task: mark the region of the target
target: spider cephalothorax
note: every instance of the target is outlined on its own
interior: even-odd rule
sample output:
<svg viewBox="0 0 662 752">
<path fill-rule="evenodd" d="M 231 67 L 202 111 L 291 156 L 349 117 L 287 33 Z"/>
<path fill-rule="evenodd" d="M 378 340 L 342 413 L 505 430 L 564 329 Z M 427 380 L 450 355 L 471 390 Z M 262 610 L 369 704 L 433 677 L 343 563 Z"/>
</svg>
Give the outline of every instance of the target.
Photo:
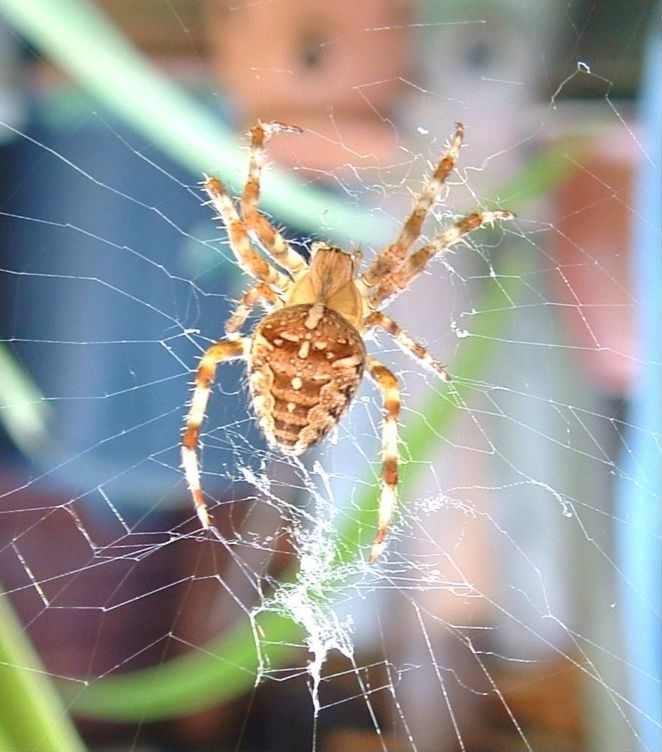
<svg viewBox="0 0 662 752">
<path fill-rule="evenodd" d="M 204 187 L 227 229 L 230 244 L 240 266 L 258 281 L 243 296 L 225 327 L 227 337 L 208 348 L 200 362 L 182 444 L 182 461 L 198 515 L 204 527 L 210 525 L 201 487 L 197 455 L 199 434 L 216 368 L 223 360 L 246 359 L 252 404 L 260 426 L 269 443 L 289 454 L 299 454 L 324 437 L 336 424 L 349 405 L 366 370 L 382 392 L 385 412 L 382 439 L 383 479 L 377 532 L 370 555 L 373 560 L 380 555 L 396 503 L 398 454 L 397 423 L 400 410 L 398 378 L 366 351 L 362 333 L 378 326 L 390 333 L 403 350 L 419 359 L 445 381 L 449 380 L 446 370 L 379 308 L 404 290 L 433 257 L 482 225 L 512 218 L 511 211 L 478 211 L 463 217 L 419 249 L 409 252 L 420 235 L 424 219 L 455 164 L 463 138 L 463 126 L 458 123 L 452 143 L 427 181 L 397 240 L 379 253 L 363 274 L 357 274 L 357 255 L 320 243 L 314 243 L 309 266 L 258 210 L 264 144 L 274 132 L 298 132 L 298 128 L 277 123 L 259 123 L 252 129 L 249 174 L 241 199 L 241 217 L 218 178 L 206 177 Z M 254 305 L 260 302 L 269 310 L 248 338 L 237 335 Z M 249 231 L 253 232 L 279 267 L 273 265 L 250 244 Z"/>
</svg>

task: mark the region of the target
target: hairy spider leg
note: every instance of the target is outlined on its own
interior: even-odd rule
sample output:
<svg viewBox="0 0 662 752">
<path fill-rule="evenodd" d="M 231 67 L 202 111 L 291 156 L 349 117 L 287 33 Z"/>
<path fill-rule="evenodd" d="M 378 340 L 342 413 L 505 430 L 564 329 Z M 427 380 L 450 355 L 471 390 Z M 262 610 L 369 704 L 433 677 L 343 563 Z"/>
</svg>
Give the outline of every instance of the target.
<svg viewBox="0 0 662 752">
<path fill-rule="evenodd" d="M 249 230 L 253 230 L 259 240 L 274 260 L 291 274 L 295 280 L 307 270 L 307 265 L 303 257 L 294 250 L 283 236 L 258 209 L 261 186 L 261 176 L 265 158 L 265 145 L 274 133 L 302 133 L 302 129 L 276 122 L 265 123 L 259 122 L 250 130 L 250 152 L 248 176 L 240 202 L 242 219 Z"/>
<path fill-rule="evenodd" d="M 251 311 L 258 302 L 262 302 L 266 308 L 273 306 L 280 302 L 278 296 L 266 283 L 260 282 L 247 290 L 240 299 L 227 321 L 225 327 L 225 333 L 230 338 L 237 337 L 239 331 L 247 319 Z"/>
<path fill-rule="evenodd" d="M 431 207 L 436 200 L 442 187 L 453 170 L 458 158 L 464 135 L 464 127 L 461 123 L 457 123 L 455 132 L 449 147 L 442 156 L 434 171 L 425 182 L 422 192 L 416 198 L 413 209 L 405 223 L 397 240 L 380 252 L 361 278 L 366 285 L 371 287 L 378 283 L 383 277 L 390 274 L 399 268 L 404 261 L 410 248 L 420 236 L 425 219 Z"/>
<path fill-rule="evenodd" d="M 445 367 L 433 358 L 425 347 L 411 338 L 395 320 L 380 312 L 374 312 L 365 319 L 364 324 L 366 328 L 380 327 L 391 335 L 402 350 L 420 361 L 444 381 L 448 383 L 452 380 Z"/>
<path fill-rule="evenodd" d="M 287 290 L 290 285 L 290 279 L 270 264 L 252 247 L 245 224 L 240 218 L 223 184 L 218 178 L 205 176 L 204 187 L 214 207 L 225 225 L 231 247 L 241 269 L 251 276 L 283 291 Z"/>
<path fill-rule="evenodd" d="M 388 368 L 372 357 L 367 357 L 368 372 L 382 393 L 383 397 L 384 417 L 382 432 L 382 448 L 383 474 L 378 513 L 378 528 L 371 548 L 370 561 L 374 561 L 379 558 L 383 550 L 387 533 L 397 504 L 398 468 L 399 459 L 398 438 L 398 421 L 400 413 L 400 399 L 398 379 Z"/>
<path fill-rule="evenodd" d="M 446 251 L 453 245 L 475 230 L 486 225 L 490 225 L 499 220 L 505 221 L 513 219 L 515 215 L 509 211 L 486 211 L 482 212 L 474 212 L 460 219 L 451 226 L 434 237 L 431 242 L 410 255 L 400 269 L 386 276 L 369 295 L 369 307 L 376 308 L 385 301 L 389 301 L 397 294 L 406 289 L 415 277 L 422 272 L 429 261 L 437 254 Z"/>
<path fill-rule="evenodd" d="M 203 423 L 212 385 L 218 365 L 225 361 L 246 358 L 249 341 L 246 337 L 241 339 L 221 340 L 209 347 L 202 356 L 197 371 L 194 389 L 189 410 L 186 418 L 181 450 L 182 464 L 198 517 L 203 527 L 207 528 L 211 525 L 200 482 L 200 471 L 198 459 L 200 427 Z"/>
</svg>

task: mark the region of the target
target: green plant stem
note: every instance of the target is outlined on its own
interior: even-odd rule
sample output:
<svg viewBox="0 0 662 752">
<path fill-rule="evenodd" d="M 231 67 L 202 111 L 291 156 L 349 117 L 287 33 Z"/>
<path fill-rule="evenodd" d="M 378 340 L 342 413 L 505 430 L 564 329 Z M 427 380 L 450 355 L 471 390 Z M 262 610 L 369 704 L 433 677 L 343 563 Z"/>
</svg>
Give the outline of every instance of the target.
<svg viewBox="0 0 662 752">
<path fill-rule="evenodd" d="M 198 651 L 175 658 L 162 665 L 120 676 L 108 677 L 78 692 L 67 691 L 76 712 L 98 718 L 126 721 L 163 719 L 204 709 L 234 697 L 250 688 L 260 677 L 261 661 L 251 625 L 242 624 Z M 402 440 L 412 461 L 403 467 L 400 495 L 402 507 L 412 498 L 415 484 L 426 463 L 439 449 L 439 437 L 449 433 L 459 412 L 455 399 L 470 399 L 468 379 L 478 380 L 486 371 L 494 353 L 497 338 L 505 331 L 513 312 L 504 293 L 512 300 L 517 300 L 523 277 L 532 267 L 532 257 L 520 246 L 516 253 L 509 253 L 498 268 L 500 286 L 493 283 L 486 289 L 478 304 L 478 310 L 491 311 L 489 315 L 477 317 L 474 331 L 464 341 L 453 364 L 455 400 L 449 394 L 432 394 L 402 432 Z M 500 188 L 499 197 L 516 208 L 556 187 L 574 168 L 574 160 L 583 148 L 577 143 L 564 143 L 532 160 L 512 181 Z M 362 549 L 370 543 L 374 530 L 377 500 L 374 484 L 366 484 L 366 489 L 357 497 L 355 514 L 342 523 L 338 532 L 337 554 L 332 574 L 359 557 Z M 271 611 L 257 617 L 261 644 L 266 645 L 268 664 L 272 668 L 286 663 L 304 636 L 301 626 Z M 286 578 L 291 581 L 296 573 L 290 572 Z"/>
<path fill-rule="evenodd" d="M 418 480 L 429 466 L 429 462 L 440 449 L 441 437 L 449 435 L 461 411 L 458 406 L 469 402 L 475 388 L 470 382 L 480 379 L 491 363 L 499 335 L 506 331 L 514 310 L 509 301 L 518 299 L 523 277 L 531 265 L 521 259 L 522 247 L 516 252 L 510 252 L 501 262 L 498 269 L 499 285 L 491 285 L 481 298 L 477 309 L 491 311 L 490 316 L 474 317 L 474 329 L 464 342 L 453 362 L 453 384 L 442 394 L 432 393 L 414 415 L 409 415 L 406 428 L 402 433 L 402 443 L 412 460 L 400 466 L 400 507 L 404 508 L 414 493 Z M 378 505 L 378 494 L 373 488 L 361 494 L 357 506 L 358 510 L 342 535 L 342 545 L 338 546 L 336 560 L 337 566 L 352 563 L 373 539 Z"/>
<path fill-rule="evenodd" d="M 264 648 L 257 650 L 251 626 L 238 625 L 221 638 L 206 646 L 199 652 L 186 654 L 159 666 L 105 679 L 82 690 L 62 684 L 65 695 L 72 700 L 75 712 L 100 718 L 129 721 L 156 720 L 189 713 L 237 696 L 253 686 L 265 667 L 276 667 L 284 664 L 295 649 L 291 643 L 301 643 L 304 637 L 302 628 L 280 614 L 270 611 L 255 616 L 255 627 L 264 637 Z"/>
<path fill-rule="evenodd" d="M 7 733 L 2 725 L 0 725 L 0 752 L 16 752 L 16 746 L 15 744 Z"/>
<path fill-rule="evenodd" d="M 202 105 L 165 77 L 121 35 L 98 8 L 84 0 L 0 0 L 0 7 L 11 23 L 39 49 L 58 64 L 112 112 L 186 167 L 197 173 L 216 173 L 237 192 L 244 177 L 245 159 L 237 137 L 223 125 L 219 116 Z M 337 199 L 298 180 L 283 170 L 274 167 L 263 187 L 262 196 L 264 207 L 282 221 L 312 234 L 322 233 L 339 241 L 348 240 L 379 245 L 386 241 L 386 222 L 377 214 L 370 214 L 360 207 Z"/>
<path fill-rule="evenodd" d="M 14 614 L 7 597 L 0 592 L 0 699 L 0 749 L 15 752 L 81 752 L 85 749 L 65 711 L 52 683 L 48 678 Z"/>
<path fill-rule="evenodd" d="M 0 421 L 10 437 L 21 450 L 28 454 L 33 453 L 47 441 L 47 421 L 49 411 L 41 393 L 25 370 L 16 360 L 8 349 L 0 341 L 0 384 L 2 384 L 2 403 L 0 403 Z"/>
</svg>

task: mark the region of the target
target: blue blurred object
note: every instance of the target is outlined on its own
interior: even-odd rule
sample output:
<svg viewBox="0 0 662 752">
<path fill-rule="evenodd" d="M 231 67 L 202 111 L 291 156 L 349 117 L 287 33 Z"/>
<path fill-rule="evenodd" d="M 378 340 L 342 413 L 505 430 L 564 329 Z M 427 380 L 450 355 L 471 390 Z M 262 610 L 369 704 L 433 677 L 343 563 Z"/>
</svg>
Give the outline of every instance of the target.
<svg viewBox="0 0 662 752">
<path fill-rule="evenodd" d="M 635 718 L 643 748 L 652 752 L 660 750 L 661 706 L 661 682 L 660 621 L 662 613 L 660 535 L 661 531 L 660 418 L 662 412 L 660 364 L 662 360 L 661 301 L 660 297 L 662 224 L 661 219 L 661 159 L 660 134 L 662 127 L 659 86 L 662 75 L 660 60 L 660 36 L 656 33 L 649 46 L 646 73 L 641 103 L 644 128 L 643 144 L 649 160 L 642 160 L 637 186 L 637 219 L 635 226 L 633 274 L 635 288 L 637 357 L 641 368 L 636 378 L 629 421 L 633 427 L 628 438 L 629 448 L 627 474 L 620 486 L 619 518 L 626 521 L 618 525 L 624 622 L 625 637 L 631 669 L 630 675 L 632 699 L 637 712 Z"/>
<path fill-rule="evenodd" d="M 207 344 L 223 335 L 223 324 L 233 301 L 246 284 L 198 188 L 200 176 L 187 174 L 134 133 L 94 112 L 90 103 L 72 90 L 63 88 L 34 103 L 26 136 L 17 137 L 6 149 L 3 215 L 0 219 L 2 267 L 12 272 L 2 275 L 0 339 L 8 340 L 47 398 L 52 411 L 50 442 L 33 460 L 47 490 L 73 497 L 85 496 L 107 508 L 104 499 L 135 506 L 138 513 L 189 502 L 179 463 L 179 439 L 197 356 Z M 219 377 L 226 399 L 213 399 L 206 437 L 205 488 L 216 495 L 227 493 L 239 455 L 244 465 L 259 456 L 260 438 L 246 409 L 240 368 L 229 365 Z M 188 337 L 188 329 L 199 329 L 201 337 Z"/>
</svg>

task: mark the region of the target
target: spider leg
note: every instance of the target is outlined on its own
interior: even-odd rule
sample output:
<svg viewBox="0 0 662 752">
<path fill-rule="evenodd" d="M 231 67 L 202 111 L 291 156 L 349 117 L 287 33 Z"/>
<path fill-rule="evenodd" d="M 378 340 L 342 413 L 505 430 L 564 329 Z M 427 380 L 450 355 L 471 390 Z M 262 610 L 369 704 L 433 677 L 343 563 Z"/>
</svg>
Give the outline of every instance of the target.
<svg viewBox="0 0 662 752">
<path fill-rule="evenodd" d="M 205 176 L 204 187 L 214 207 L 223 221 L 227 231 L 230 244 L 239 265 L 246 273 L 283 291 L 287 290 L 290 285 L 290 279 L 267 262 L 251 245 L 246 226 L 239 216 L 231 199 L 222 183 L 218 178 Z"/>
<path fill-rule="evenodd" d="M 210 525 L 209 517 L 200 483 L 200 471 L 198 459 L 199 435 L 204 418 L 212 384 L 214 379 L 217 367 L 221 362 L 245 357 L 248 344 L 248 338 L 233 340 L 221 340 L 209 347 L 202 356 L 197 371 L 191 403 L 186 419 L 181 449 L 182 464 L 198 517 L 203 527 L 207 529 Z"/>
<path fill-rule="evenodd" d="M 381 555 L 388 530 L 397 502 L 398 466 L 399 459 L 398 440 L 398 428 L 397 424 L 400 412 L 400 403 L 399 386 L 397 378 L 390 370 L 373 357 L 369 357 L 367 362 L 369 374 L 375 382 L 382 393 L 385 413 L 382 434 L 383 479 L 378 512 L 378 529 L 371 548 L 370 560 L 374 561 Z"/>
<path fill-rule="evenodd" d="M 405 289 L 435 255 L 446 251 L 453 245 L 475 230 L 486 225 L 490 225 L 499 220 L 505 221 L 513 219 L 515 215 L 509 211 L 476 211 L 462 218 L 445 230 L 434 237 L 431 242 L 410 255 L 400 269 L 386 276 L 369 295 L 369 304 L 371 308 L 375 308 Z"/>
<path fill-rule="evenodd" d="M 380 252 L 361 278 L 366 285 L 371 287 L 378 283 L 380 279 L 389 274 L 401 266 L 405 259 L 409 249 L 420 236 L 423 224 L 431 207 L 436 200 L 441 189 L 453 169 L 458 158 L 464 135 L 464 127 L 461 123 L 457 123 L 455 132 L 449 148 L 442 156 L 431 176 L 426 181 L 422 191 L 416 200 L 412 211 L 405 223 L 397 240 Z"/>
<path fill-rule="evenodd" d="M 365 328 L 380 327 L 393 336 L 396 342 L 403 351 L 422 361 L 425 365 L 433 371 L 444 381 L 448 383 L 452 380 L 445 367 L 438 362 L 434 360 L 425 347 L 411 338 L 395 320 L 378 311 L 371 314 L 365 319 L 364 324 Z"/>
<path fill-rule="evenodd" d="M 258 210 L 261 174 L 265 159 L 265 145 L 274 133 L 302 133 L 300 128 L 276 122 L 265 123 L 259 122 L 250 130 L 250 155 L 248 176 L 240 202 L 242 219 L 249 230 L 253 230 L 260 241 L 275 261 L 292 274 L 295 280 L 308 268 L 303 257 L 294 250 L 280 232 Z"/>
<path fill-rule="evenodd" d="M 225 327 L 225 333 L 230 338 L 235 338 L 248 317 L 251 311 L 256 304 L 261 301 L 263 304 L 274 305 L 278 303 L 279 299 L 275 292 L 264 282 L 260 282 L 247 290 L 237 304 L 227 321 Z"/>
</svg>

